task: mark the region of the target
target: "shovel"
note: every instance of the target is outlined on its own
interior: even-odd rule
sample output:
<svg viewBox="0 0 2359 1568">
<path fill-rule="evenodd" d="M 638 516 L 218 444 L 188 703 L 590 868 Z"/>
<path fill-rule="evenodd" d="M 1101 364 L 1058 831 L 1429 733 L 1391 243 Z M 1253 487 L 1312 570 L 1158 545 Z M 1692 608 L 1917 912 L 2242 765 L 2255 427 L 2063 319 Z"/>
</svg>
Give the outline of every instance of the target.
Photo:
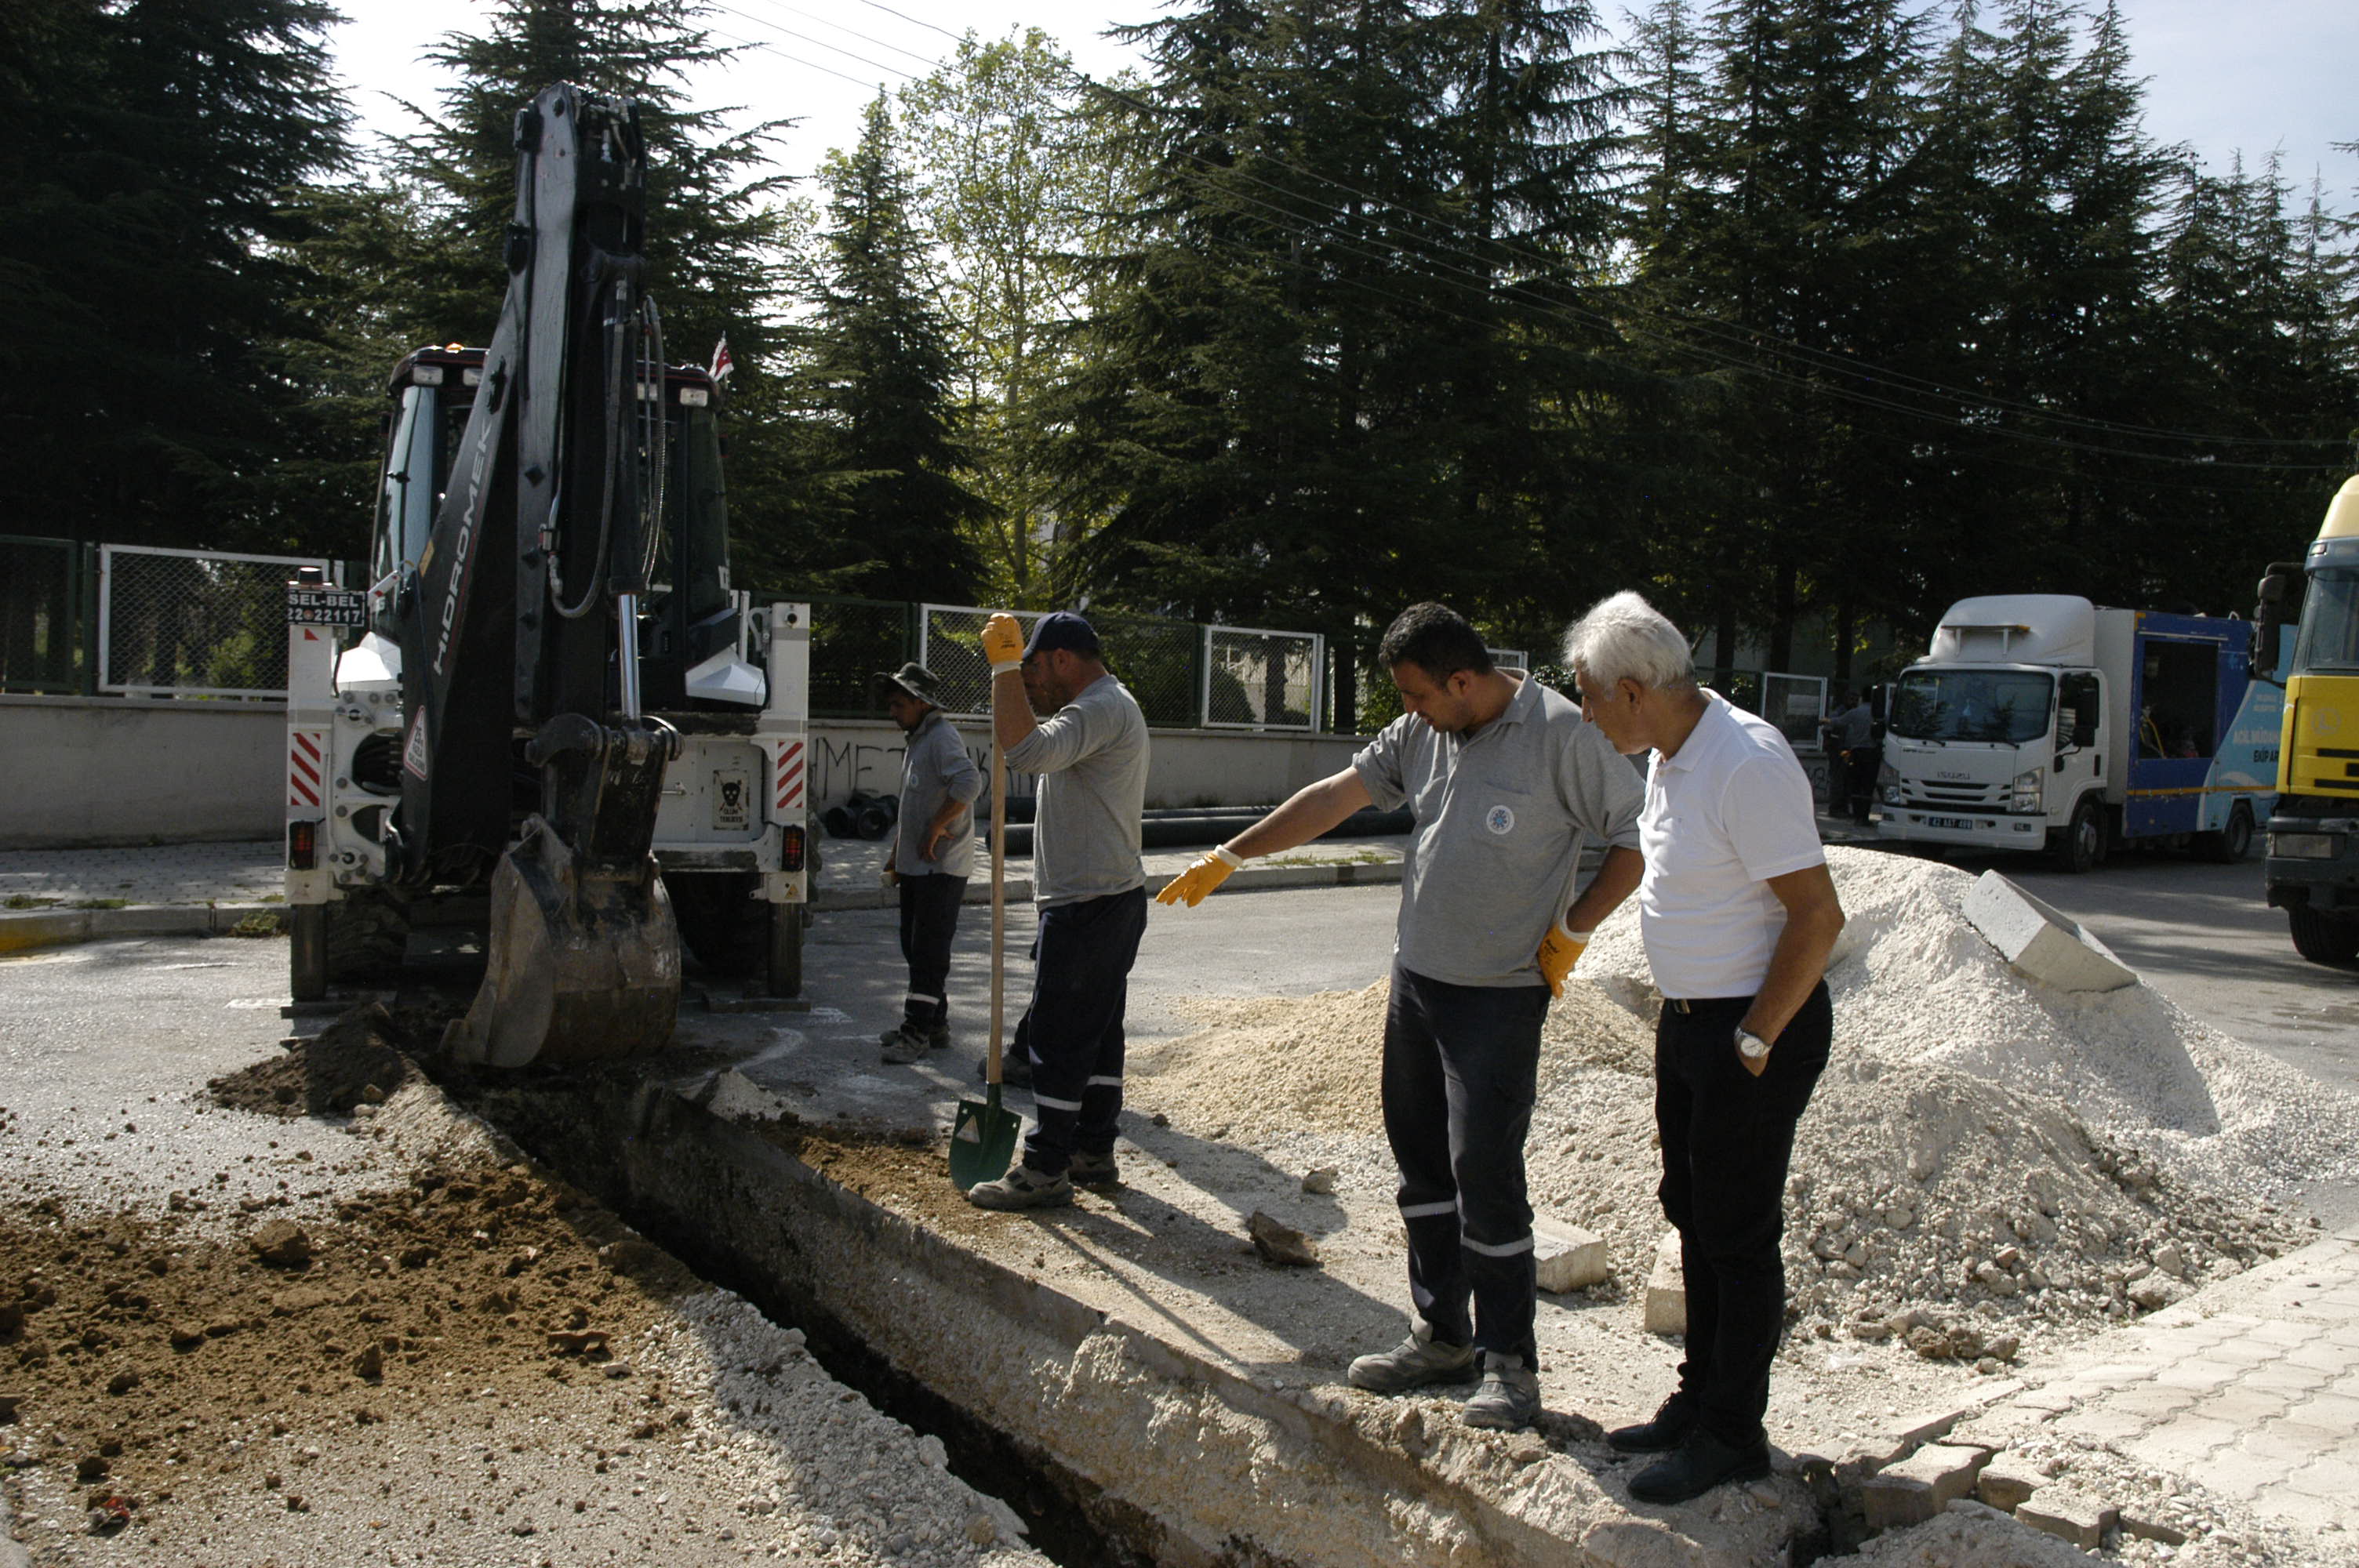
<svg viewBox="0 0 2359 1568">
<path fill-rule="evenodd" d="M 1002 1108 L 1002 1032 L 1004 1018 L 1004 966 L 1005 914 L 1004 875 L 1006 779 L 1004 757 L 995 737 L 991 762 L 992 828 L 992 921 L 989 1044 L 986 1072 L 986 1097 L 984 1102 L 961 1101 L 950 1142 L 950 1171 L 953 1184 L 962 1191 L 1003 1175 L 1013 1162 L 1022 1119 Z"/>
</svg>

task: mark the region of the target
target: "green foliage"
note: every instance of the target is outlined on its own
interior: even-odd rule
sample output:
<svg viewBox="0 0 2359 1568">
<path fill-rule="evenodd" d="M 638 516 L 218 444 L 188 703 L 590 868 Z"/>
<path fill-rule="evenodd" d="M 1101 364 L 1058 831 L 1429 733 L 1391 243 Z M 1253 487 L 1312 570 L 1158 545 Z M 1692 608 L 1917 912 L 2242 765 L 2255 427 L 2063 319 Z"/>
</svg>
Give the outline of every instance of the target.
<svg viewBox="0 0 2359 1568">
<path fill-rule="evenodd" d="M 972 460 L 960 438 L 951 384 L 957 371 L 947 322 L 927 291 L 921 242 L 910 223 L 910 180 L 896 152 L 886 101 L 881 94 L 868 108 L 862 140 L 852 153 L 832 155 L 823 177 L 830 194 L 813 320 L 798 330 L 801 349 L 790 393 L 799 419 L 788 464 L 794 489 L 790 521 L 753 555 L 760 569 L 839 591 L 921 600 L 971 603 L 980 571 L 970 536 L 990 508 L 960 480 Z"/>
<path fill-rule="evenodd" d="M 902 135 L 915 164 L 910 207 L 913 225 L 925 235 L 959 366 L 957 384 L 975 491 L 991 507 L 975 524 L 974 540 L 989 602 L 1041 608 L 1068 600 L 1064 558 L 1094 520 L 1065 504 L 1047 391 L 1075 367 L 1070 325 L 1088 306 L 1087 276 L 1082 264 L 1122 198 L 1123 172 L 1117 152 L 1081 114 L 1082 90 L 1068 56 L 1037 27 L 986 44 L 970 33 L 934 74 L 900 90 Z"/>
<path fill-rule="evenodd" d="M 303 315 L 312 281 L 286 248 L 308 232 L 304 216 L 280 200 L 286 188 L 346 165 L 345 116 L 323 41 L 335 12 L 313 0 L 21 0 L 0 24 L 0 276 L 11 305 L 0 348 L 0 421 L 13 471 L 9 527 L 19 532 L 175 546 L 271 544 L 290 531 L 266 476 L 290 448 L 287 429 L 301 395 L 276 373 L 276 344 L 310 332 Z"/>
</svg>

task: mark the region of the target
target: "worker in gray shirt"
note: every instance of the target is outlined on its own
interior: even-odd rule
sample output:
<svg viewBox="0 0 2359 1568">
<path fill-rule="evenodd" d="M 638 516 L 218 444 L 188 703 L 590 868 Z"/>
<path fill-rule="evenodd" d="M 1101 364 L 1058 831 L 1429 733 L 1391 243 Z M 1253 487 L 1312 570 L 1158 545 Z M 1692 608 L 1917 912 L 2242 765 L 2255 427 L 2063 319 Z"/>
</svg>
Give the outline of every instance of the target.
<svg viewBox="0 0 2359 1568">
<path fill-rule="evenodd" d="M 1569 700 L 1525 675 L 1495 666 L 1473 628 L 1445 606 L 1426 602 L 1403 611 L 1378 649 L 1406 710 L 1338 773 L 1309 786 L 1172 881 L 1158 900 L 1195 905 L 1248 857 L 1291 849 L 1334 827 L 1359 807 L 1409 806 L 1412 816 L 1383 1046 L 1382 1095 L 1386 1128 L 1400 1174 L 1398 1204 L 1408 1238 L 1412 1332 L 1396 1349 L 1354 1359 L 1346 1374 L 1352 1385 L 1384 1394 L 1482 1376 L 1462 1415 L 1470 1425 L 1513 1431 L 1530 1425 L 1540 1411 L 1535 1324 L 1536 1266 L 1524 1162 L 1545 1011 L 1597 924 L 1636 887 L 1642 872 L 1636 820 L 1644 795 L 1636 774 Z M 1609 846 L 1596 877 L 1574 897 L 1579 849 L 1585 836 Z"/>
<path fill-rule="evenodd" d="M 934 703 L 939 683 L 933 673 L 912 661 L 894 674 L 873 677 L 890 718 L 906 733 L 904 764 L 895 843 L 885 865 L 884 880 L 898 888 L 900 948 L 910 973 L 902 1022 L 881 1037 L 885 1063 L 906 1065 L 949 1044 L 947 979 L 962 897 L 974 858 L 972 805 L 981 789 L 980 773 L 961 738 Z"/>
<path fill-rule="evenodd" d="M 1150 752 L 1147 725 L 1136 700 L 1105 667 L 1098 634 L 1081 614 L 1059 611 L 1038 620 L 1027 642 L 1013 615 L 992 616 L 982 641 L 993 668 L 994 731 L 1009 770 L 1040 774 L 1033 833 L 1033 893 L 1038 910 L 1033 999 L 1016 1032 L 1019 1058 L 1028 1052 L 1036 1115 L 1019 1160 L 1001 1178 L 969 1188 L 968 1201 L 989 1209 L 1021 1209 L 1069 1204 L 1073 1184 L 1109 1188 L 1119 1184 L 1114 1151 L 1122 1101 L 1127 979 L 1147 920 L 1140 830 Z"/>
</svg>

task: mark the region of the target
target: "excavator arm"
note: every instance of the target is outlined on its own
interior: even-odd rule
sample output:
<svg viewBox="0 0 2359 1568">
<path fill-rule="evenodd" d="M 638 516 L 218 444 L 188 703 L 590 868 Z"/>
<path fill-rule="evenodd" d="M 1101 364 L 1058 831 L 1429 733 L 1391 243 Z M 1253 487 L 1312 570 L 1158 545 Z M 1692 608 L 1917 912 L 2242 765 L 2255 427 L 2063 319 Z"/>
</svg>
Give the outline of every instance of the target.
<svg viewBox="0 0 2359 1568">
<path fill-rule="evenodd" d="M 506 247 L 509 287 L 417 578 L 398 613 L 406 716 L 395 852 L 415 880 L 462 880 L 494 860 L 488 973 L 469 1011 L 445 1036 L 458 1060 L 504 1066 L 624 1055 L 661 1046 L 672 1033 L 681 983 L 679 934 L 650 849 L 666 763 L 678 752 L 679 736 L 640 708 L 638 611 L 660 535 L 666 453 L 660 320 L 644 288 L 645 149 L 636 104 L 560 86 L 543 91 L 516 118 L 517 200 Z M 538 796 L 511 846 L 512 801 L 518 789 Z"/>
</svg>

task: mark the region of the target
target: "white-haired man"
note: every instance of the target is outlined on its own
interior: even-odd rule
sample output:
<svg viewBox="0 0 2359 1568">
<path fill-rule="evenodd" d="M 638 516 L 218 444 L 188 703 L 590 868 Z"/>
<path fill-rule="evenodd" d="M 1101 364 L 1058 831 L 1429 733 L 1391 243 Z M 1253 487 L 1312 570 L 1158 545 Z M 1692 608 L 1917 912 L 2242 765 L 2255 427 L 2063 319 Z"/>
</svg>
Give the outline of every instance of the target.
<svg viewBox="0 0 2359 1568">
<path fill-rule="evenodd" d="M 1833 1022 L 1823 971 L 1844 917 L 1817 836 L 1811 785 L 1780 731 L 1697 684 L 1686 638 L 1637 593 L 1604 599 L 1568 632 L 1564 652 L 1587 717 L 1624 753 L 1652 752 L 1639 827 L 1645 867 L 1637 892 L 1643 944 L 1664 1003 L 1656 1037 L 1656 1113 L 1663 1161 L 1658 1196 L 1681 1241 L 1688 1321 L 1679 1387 L 1650 1421 L 1608 1433 L 1615 1449 L 1668 1455 L 1631 1478 L 1631 1497 L 1655 1504 L 1685 1501 L 1728 1481 L 1759 1478 L 1770 1468 L 1764 1417 L 1770 1369 L 1783 1325 L 1782 1200 L 1796 1125 L 1828 1057 Z"/>
</svg>

